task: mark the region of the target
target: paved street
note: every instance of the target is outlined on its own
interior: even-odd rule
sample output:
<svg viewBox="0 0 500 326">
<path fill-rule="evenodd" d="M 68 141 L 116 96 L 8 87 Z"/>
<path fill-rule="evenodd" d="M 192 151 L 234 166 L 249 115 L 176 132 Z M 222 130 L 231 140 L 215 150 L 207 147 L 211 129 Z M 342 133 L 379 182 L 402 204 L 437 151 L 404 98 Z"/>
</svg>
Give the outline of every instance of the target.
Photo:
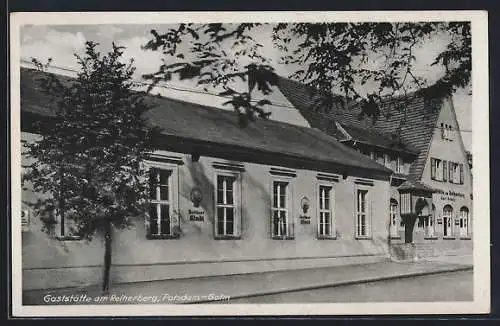
<svg viewBox="0 0 500 326">
<path fill-rule="evenodd" d="M 404 263 L 388 262 L 299 270 L 282 271 L 189 279 L 169 280 L 121 284 L 113 284 L 109 295 L 102 295 L 99 285 L 79 288 L 54 289 L 23 291 L 23 303 L 28 305 L 49 304 L 75 304 L 178 303 L 213 302 L 219 300 L 223 302 L 259 302 L 264 299 L 273 302 L 314 302 L 357 301 L 434 300 L 438 298 L 445 300 L 468 300 L 472 295 L 472 266 L 465 264 L 452 264 L 439 261 L 423 261 L 416 263 L 408 262 Z"/>
<path fill-rule="evenodd" d="M 296 303 L 300 302 L 317 303 L 360 302 L 375 302 L 390 301 L 394 302 L 409 301 L 473 301 L 473 271 L 462 271 L 456 272 L 382 281 L 310 290 L 269 295 L 255 297 L 230 299 L 229 303 Z"/>
</svg>

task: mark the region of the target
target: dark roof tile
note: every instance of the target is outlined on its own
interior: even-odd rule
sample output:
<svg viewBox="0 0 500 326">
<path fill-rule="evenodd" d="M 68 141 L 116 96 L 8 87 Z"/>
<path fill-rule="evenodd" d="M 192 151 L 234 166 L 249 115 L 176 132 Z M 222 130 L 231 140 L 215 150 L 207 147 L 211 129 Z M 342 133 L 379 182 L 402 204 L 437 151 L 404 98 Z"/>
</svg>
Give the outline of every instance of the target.
<svg viewBox="0 0 500 326">
<path fill-rule="evenodd" d="M 416 93 L 412 93 L 405 97 L 384 98 L 381 108 L 381 114 L 377 120 L 366 118 L 360 119 L 361 108 L 353 102 L 347 103 L 344 109 L 339 103 L 329 110 L 314 107 L 318 97 L 317 92 L 312 88 L 299 82 L 284 78 L 278 77 L 278 87 L 281 92 L 299 111 L 311 125 L 333 135 L 329 129 L 322 128 L 323 125 L 328 125 L 335 121 L 339 122 L 358 137 L 375 143 L 383 147 L 387 146 L 387 142 L 393 133 L 400 129 L 400 142 L 405 145 L 405 151 L 419 153 L 411 165 L 409 176 L 417 180 L 421 178 L 427 157 L 428 149 L 440 111 L 440 104 L 439 99 L 430 99 Z"/>
<path fill-rule="evenodd" d="M 385 175 L 389 175 L 391 171 L 384 167 L 346 146 L 320 131 L 305 127 L 269 120 L 259 120 L 243 128 L 238 125 L 238 117 L 235 112 L 182 101 L 163 97 L 148 96 L 147 102 L 154 107 L 146 113 L 149 124 L 161 127 L 162 134 L 225 145 L 232 145 L 250 149 L 258 150 L 275 155 L 287 155 L 313 161 L 317 161 L 379 172 Z M 51 98 L 43 93 L 35 78 L 43 73 L 31 69 L 21 68 L 21 112 L 28 112 L 40 115 L 50 115 Z M 69 83 L 74 79 L 60 76 L 61 81 Z"/>
</svg>

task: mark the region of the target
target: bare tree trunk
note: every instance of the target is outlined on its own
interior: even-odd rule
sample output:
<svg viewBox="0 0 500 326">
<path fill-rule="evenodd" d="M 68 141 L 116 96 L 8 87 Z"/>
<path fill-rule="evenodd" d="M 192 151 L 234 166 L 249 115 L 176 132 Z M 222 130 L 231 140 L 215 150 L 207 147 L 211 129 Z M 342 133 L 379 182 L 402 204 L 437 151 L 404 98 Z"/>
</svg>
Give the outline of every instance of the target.
<svg viewBox="0 0 500 326">
<path fill-rule="evenodd" d="M 102 291 L 106 293 L 109 291 L 110 272 L 112 253 L 112 236 L 111 223 L 110 221 L 106 221 L 105 228 L 105 242 L 104 265 L 103 284 Z"/>
</svg>

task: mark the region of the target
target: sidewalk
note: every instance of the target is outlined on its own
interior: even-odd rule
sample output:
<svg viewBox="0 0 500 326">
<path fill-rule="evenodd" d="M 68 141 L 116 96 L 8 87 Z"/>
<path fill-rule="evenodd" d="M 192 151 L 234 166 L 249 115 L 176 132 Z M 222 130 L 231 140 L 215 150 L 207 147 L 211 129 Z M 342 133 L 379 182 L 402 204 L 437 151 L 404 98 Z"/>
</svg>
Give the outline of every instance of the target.
<svg viewBox="0 0 500 326">
<path fill-rule="evenodd" d="M 419 262 L 386 262 L 357 265 L 310 269 L 210 277 L 187 279 L 144 282 L 121 284 L 111 284 L 111 289 L 107 297 L 97 303 L 98 298 L 103 298 L 99 287 L 71 288 L 52 290 L 40 290 L 24 291 L 23 296 L 23 305 L 58 304 L 44 301 L 44 298 L 59 296 L 83 296 L 87 301 L 74 299 L 71 304 L 117 304 L 158 303 L 162 304 L 175 303 L 198 303 L 216 301 L 225 301 L 230 302 L 230 298 L 240 298 L 256 296 L 353 284 L 457 271 L 472 270 L 472 265 L 466 264 L 457 264 L 435 261 L 423 261 Z"/>
</svg>

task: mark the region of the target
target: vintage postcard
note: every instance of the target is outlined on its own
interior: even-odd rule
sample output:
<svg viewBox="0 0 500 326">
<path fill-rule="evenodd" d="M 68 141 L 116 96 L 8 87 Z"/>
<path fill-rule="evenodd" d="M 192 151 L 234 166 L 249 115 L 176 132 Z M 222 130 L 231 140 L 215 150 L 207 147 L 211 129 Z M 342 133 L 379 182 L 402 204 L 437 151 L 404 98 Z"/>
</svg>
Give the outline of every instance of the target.
<svg viewBox="0 0 500 326">
<path fill-rule="evenodd" d="M 12 160 L 11 273 L 13 317 L 66 316 L 307 315 L 440 314 L 488 313 L 490 309 L 488 41 L 487 12 L 477 11 L 373 12 L 114 12 L 12 13 L 10 17 L 11 135 Z"/>
</svg>

